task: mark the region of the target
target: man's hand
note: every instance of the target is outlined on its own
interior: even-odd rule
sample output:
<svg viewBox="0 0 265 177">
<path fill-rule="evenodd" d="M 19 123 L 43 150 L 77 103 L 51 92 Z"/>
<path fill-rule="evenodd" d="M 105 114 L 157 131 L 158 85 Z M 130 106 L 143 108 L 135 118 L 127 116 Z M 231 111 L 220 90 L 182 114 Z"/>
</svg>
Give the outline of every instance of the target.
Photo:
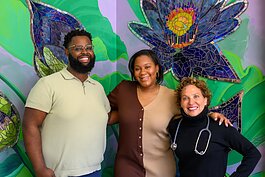
<svg viewBox="0 0 265 177">
<path fill-rule="evenodd" d="M 49 168 L 45 167 L 47 168 L 40 169 L 35 171 L 35 173 L 36 177 L 56 177 L 53 170 Z"/>
<path fill-rule="evenodd" d="M 226 127 L 230 126 L 234 126 L 233 125 L 230 121 L 230 120 L 226 118 L 223 114 L 215 112 L 211 112 L 210 114 L 209 112 L 209 116 L 212 118 L 216 121 L 220 120 L 219 121 L 219 125 L 221 125 L 224 121 L 224 123 Z"/>
</svg>

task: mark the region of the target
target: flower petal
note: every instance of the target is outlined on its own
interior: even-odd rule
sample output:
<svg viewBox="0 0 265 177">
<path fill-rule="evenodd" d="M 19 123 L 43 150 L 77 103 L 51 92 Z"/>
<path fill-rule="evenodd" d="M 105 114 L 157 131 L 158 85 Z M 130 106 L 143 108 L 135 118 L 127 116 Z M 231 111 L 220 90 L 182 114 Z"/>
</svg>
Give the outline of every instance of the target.
<svg viewBox="0 0 265 177">
<path fill-rule="evenodd" d="M 157 0 L 156 2 L 158 10 L 160 14 L 160 16 L 164 26 L 167 26 L 165 25 L 166 23 L 167 18 L 166 20 L 166 18 L 170 13 L 172 11 L 175 9 L 177 1 L 167 0 Z"/>
<path fill-rule="evenodd" d="M 209 32 L 215 33 L 215 35 L 213 39 L 211 39 L 215 42 L 222 40 L 227 36 L 234 32 L 239 26 L 239 24 L 240 24 L 238 19 L 229 19 L 229 20 L 221 22 L 212 28 L 211 28 Z"/>
<path fill-rule="evenodd" d="M 193 64 L 192 60 L 191 60 L 185 56 L 184 56 L 181 52 L 174 55 L 173 59 L 172 72 L 175 78 L 179 80 L 180 80 L 184 77 L 188 77 L 191 76 L 192 72 L 192 68 Z"/>
<path fill-rule="evenodd" d="M 31 33 L 33 42 L 35 47 L 35 51 L 41 60 L 44 60 L 43 55 L 43 47 L 47 44 L 57 46 L 61 49 L 57 52 L 63 55 L 63 43 L 64 35 L 71 30 L 78 28 L 83 29 L 84 28 L 80 22 L 71 15 L 66 12 L 60 10 L 40 2 L 39 3 L 31 1 L 28 1 L 28 4 L 31 16 Z"/>
<path fill-rule="evenodd" d="M 152 0 L 143 0 L 141 5 L 145 15 L 145 17 L 152 28 L 157 34 L 162 33 L 164 27 L 162 21 L 161 21 L 159 13 L 156 5 L 154 1 Z"/>
<path fill-rule="evenodd" d="M 223 21 L 227 19 L 234 18 L 236 18 L 245 11 L 248 5 L 248 2 L 247 1 L 243 1 L 241 2 L 237 2 L 229 5 L 224 8 L 219 15 L 217 20 L 222 21 Z"/>
<path fill-rule="evenodd" d="M 240 24 L 238 19 L 229 19 L 225 21 L 224 21 L 214 24 L 208 25 L 207 33 L 206 32 L 202 32 L 196 36 L 196 40 L 193 44 L 194 46 L 198 46 L 206 44 L 214 41 L 215 42 L 222 40 L 227 36 L 236 30 L 239 25 Z"/>
<path fill-rule="evenodd" d="M 171 55 L 170 52 L 165 52 L 166 49 L 158 48 L 153 48 L 152 50 L 155 52 L 159 59 L 159 61 L 162 67 L 164 73 L 167 73 L 172 67 L 173 62 L 171 61 L 173 61 L 173 57 L 171 57 L 175 54 L 172 53 Z"/>
<path fill-rule="evenodd" d="M 238 76 L 225 56 L 218 50 L 217 46 L 212 44 L 208 44 L 208 45 L 201 46 L 200 48 L 189 47 L 185 48 L 182 52 L 184 56 L 190 60 L 191 67 L 194 74 L 200 76 L 205 77 L 210 79 L 226 81 L 233 82 L 240 82 L 240 80 Z"/>
<path fill-rule="evenodd" d="M 217 112 L 222 114 L 227 117 L 236 129 L 240 132 L 241 132 L 242 125 L 241 124 L 242 120 L 241 111 L 242 103 L 243 91 L 240 91 L 240 92 L 231 98 L 227 101 L 220 105 L 210 108 L 210 111 L 213 112 Z"/>
<path fill-rule="evenodd" d="M 175 51 L 176 50 L 170 47 L 166 44 L 164 39 L 162 35 L 158 34 L 148 26 L 147 25 L 135 22 L 130 22 L 129 24 L 129 28 L 135 35 L 149 46 L 152 48 L 156 47 L 157 48 L 160 50 L 162 50 L 167 53 L 174 53 Z M 164 50 L 165 49 L 167 50 Z"/>
<path fill-rule="evenodd" d="M 197 34 L 198 36 L 201 35 L 202 32 L 203 34 L 208 32 L 209 26 L 210 25 L 216 20 L 216 16 L 220 13 L 220 10 L 222 5 L 221 3 L 217 3 L 217 4 L 211 7 L 207 13 L 203 15 L 201 13 L 200 15 L 200 19 L 198 25 L 198 32 Z"/>
<path fill-rule="evenodd" d="M 200 7 L 201 11 L 199 12 L 200 16 L 199 18 L 202 18 L 211 11 L 211 9 L 215 8 L 215 7 L 218 3 L 218 6 L 222 6 L 222 4 L 226 1 L 224 0 L 202 0 L 204 1 L 193 0 L 195 5 L 196 3 L 198 7 L 198 3 L 201 3 Z"/>
<path fill-rule="evenodd" d="M 223 39 L 230 34 L 236 30 L 240 23 L 240 22 L 237 16 L 245 10 L 247 6 L 247 2 L 243 1 L 245 2 L 240 2 L 232 4 L 224 8 L 223 10 L 222 10 L 218 8 L 222 8 L 220 3 L 216 5 L 216 6 L 207 13 L 207 15 L 200 20 L 198 27 L 197 39 L 194 45 L 198 45 L 199 43 L 203 44 L 215 41 L 215 42 Z M 211 35 L 204 35 L 208 33 Z"/>
</svg>

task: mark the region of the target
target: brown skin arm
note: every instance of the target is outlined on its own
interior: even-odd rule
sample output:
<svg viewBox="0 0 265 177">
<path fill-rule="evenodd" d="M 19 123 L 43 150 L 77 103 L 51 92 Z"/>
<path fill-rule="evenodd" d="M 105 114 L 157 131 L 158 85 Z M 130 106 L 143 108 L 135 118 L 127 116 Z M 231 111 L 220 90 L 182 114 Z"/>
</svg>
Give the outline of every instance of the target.
<svg viewBox="0 0 265 177">
<path fill-rule="evenodd" d="M 108 125 L 110 125 L 115 124 L 119 122 L 118 115 L 118 111 L 111 110 L 113 111 L 109 112 L 108 116 L 109 114 Z"/>
<path fill-rule="evenodd" d="M 216 121 L 220 120 L 219 121 L 219 125 L 221 125 L 224 121 L 224 123 L 226 127 L 230 126 L 234 126 L 233 125 L 230 121 L 230 120 L 226 118 L 223 114 L 216 112 L 212 112 L 208 114 L 210 117 Z"/>
<path fill-rule="evenodd" d="M 55 177 L 54 171 L 46 167 L 43 156 L 42 149 L 42 145 L 41 138 L 40 129 L 45 118 L 47 114 L 48 113 L 35 109 L 29 108 L 25 108 L 24 116 L 22 126 L 23 135 L 25 147 L 28 156 L 33 166 L 35 173 L 36 177 Z"/>
</svg>

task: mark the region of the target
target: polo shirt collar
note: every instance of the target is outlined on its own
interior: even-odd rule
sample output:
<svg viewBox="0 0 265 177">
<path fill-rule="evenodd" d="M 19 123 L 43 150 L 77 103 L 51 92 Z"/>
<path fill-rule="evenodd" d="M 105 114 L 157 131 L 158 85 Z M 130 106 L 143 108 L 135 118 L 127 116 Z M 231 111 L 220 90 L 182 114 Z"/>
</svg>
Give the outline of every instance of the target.
<svg viewBox="0 0 265 177">
<path fill-rule="evenodd" d="M 63 78 L 67 80 L 75 79 L 80 80 L 77 78 L 71 73 L 66 69 L 68 68 L 63 68 L 60 72 Z M 88 82 L 92 84 L 95 84 L 93 80 L 91 79 L 89 75 L 88 74 L 88 78 L 83 82 Z"/>
</svg>

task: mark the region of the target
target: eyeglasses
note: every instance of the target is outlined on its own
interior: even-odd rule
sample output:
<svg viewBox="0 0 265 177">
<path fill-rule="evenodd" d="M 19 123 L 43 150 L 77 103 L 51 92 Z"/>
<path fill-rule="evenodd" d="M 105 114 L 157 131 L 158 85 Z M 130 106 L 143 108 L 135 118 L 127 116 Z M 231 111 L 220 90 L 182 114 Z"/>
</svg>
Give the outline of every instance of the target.
<svg viewBox="0 0 265 177">
<path fill-rule="evenodd" d="M 79 53 L 83 51 L 84 50 L 87 52 L 93 51 L 93 45 L 87 44 L 89 45 L 84 46 L 80 45 L 73 45 L 69 47 L 70 48 L 68 49 L 73 48 L 74 51 Z"/>
</svg>

